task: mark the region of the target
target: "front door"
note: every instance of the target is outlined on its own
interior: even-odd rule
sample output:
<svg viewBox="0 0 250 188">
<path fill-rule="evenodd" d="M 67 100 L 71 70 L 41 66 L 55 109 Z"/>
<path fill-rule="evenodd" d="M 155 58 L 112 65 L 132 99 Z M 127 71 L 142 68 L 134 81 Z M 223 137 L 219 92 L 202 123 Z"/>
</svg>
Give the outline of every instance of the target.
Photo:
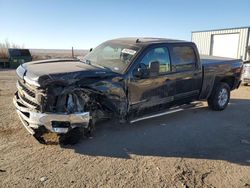
<svg viewBox="0 0 250 188">
<path fill-rule="evenodd" d="M 130 108 L 133 109 L 140 109 L 155 106 L 160 104 L 169 102 L 173 101 L 175 92 L 175 80 L 171 73 L 171 63 L 170 58 L 169 51 L 167 47 L 162 45 L 152 47 L 145 51 L 135 64 L 137 64 L 131 74 L 128 84 L 128 89 Z M 150 75 L 149 70 L 150 66 L 149 66 L 151 62 L 156 62 L 154 61 L 158 61 L 160 65 L 159 74 L 157 75 Z M 139 67 L 144 70 L 145 75 L 138 77 L 135 73 Z"/>
</svg>

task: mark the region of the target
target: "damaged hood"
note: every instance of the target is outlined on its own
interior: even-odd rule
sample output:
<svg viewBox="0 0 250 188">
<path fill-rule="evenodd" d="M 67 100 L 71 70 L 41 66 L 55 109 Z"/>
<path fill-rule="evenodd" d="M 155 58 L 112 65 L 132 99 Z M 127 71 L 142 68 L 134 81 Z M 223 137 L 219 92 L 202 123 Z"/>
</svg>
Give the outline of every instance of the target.
<svg viewBox="0 0 250 188">
<path fill-rule="evenodd" d="M 86 64 L 78 60 L 74 59 L 52 59 L 54 60 L 35 61 L 27 63 L 21 65 L 17 68 L 17 72 L 18 76 L 25 80 L 29 83 L 33 85 L 40 86 L 44 86 L 52 82 L 58 82 L 71 83 L 88 77 L 104 77 L 113 75 L 117 74 L 107 69 L 93 65 Z"/>
</svg>

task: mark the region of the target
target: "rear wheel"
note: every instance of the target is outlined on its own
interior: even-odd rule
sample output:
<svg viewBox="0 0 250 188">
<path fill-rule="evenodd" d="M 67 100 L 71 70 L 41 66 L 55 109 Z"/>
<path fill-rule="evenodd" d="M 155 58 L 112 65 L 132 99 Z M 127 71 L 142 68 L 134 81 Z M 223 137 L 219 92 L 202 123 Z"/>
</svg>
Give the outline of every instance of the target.
<svg viewBox="0 0 250 188">
<path fill-rule="evenodd" d="M 228 84 L 224 83 L 218 83 L 213 90 L 212 93 L 208 99 L 208 106 L 213 110 L 219 111 L 224 110 L 227 106 L 230 99 L 230 88 Z"/>
<path fill-rule="evenodd" d="M 246 86 L 248 86 L 248 83 L 244 83 L 243 85 Z"/>
</svg>

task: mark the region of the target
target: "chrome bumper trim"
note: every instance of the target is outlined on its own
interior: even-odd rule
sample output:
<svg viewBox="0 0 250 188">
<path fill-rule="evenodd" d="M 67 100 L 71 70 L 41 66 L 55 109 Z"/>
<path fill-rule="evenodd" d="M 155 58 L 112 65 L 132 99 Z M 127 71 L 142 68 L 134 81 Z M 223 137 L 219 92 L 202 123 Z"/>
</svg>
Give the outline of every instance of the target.
<svg viewBox="0 0 250 188">
<path fill-rule="evenodd" d="M 40 126 L 44 126 L 50 130 L 50 131 L 55 132 L 55 128 L 54 130 L 52 126 L 52 121 L 65 122 L 69 122 L 70 124 L 70 128 L 72 128 L 76 127 L 80 125 L 84 127 L 86 126 L 87 127 L 91 118 L 89 112 L 75 113 L 71 114 L 57 113 L 42 113 L 33 111 L 25 106 L 21 100 L 16 97 L 19 97 L 15 95 L 13 99 L 13 102 L 16 108 L 16 110 L 21 121 L 27 130 L 32 134 L 34 134 L 34 129 L 40 128 L 38 127 Z M 56 132 L 59 133 L 61 132 Z"/>
</svg>

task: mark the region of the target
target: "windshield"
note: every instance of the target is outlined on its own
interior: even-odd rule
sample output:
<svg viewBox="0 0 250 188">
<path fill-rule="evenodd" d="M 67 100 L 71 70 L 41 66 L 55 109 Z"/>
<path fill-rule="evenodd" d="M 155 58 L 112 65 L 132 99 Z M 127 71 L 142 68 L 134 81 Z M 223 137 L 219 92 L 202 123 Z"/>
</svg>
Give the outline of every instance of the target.
<svg viewBox="0 0 250 188">
<path fill-rule="evenodd" d="M 139 48 L 138 47 L 126 44 L 122 44 L 117 42 L 112 41 L 108 41 L 108 42 L 103 43 L 94 49 L 83 58 L 83 61 L 94 65 L 98 65 L 111 70 L 111 71 L 119 73 L 124 73 L 124 72 L 127 68 L 131 62 L 132 60 L 139 50 Z"/>
</svg>

